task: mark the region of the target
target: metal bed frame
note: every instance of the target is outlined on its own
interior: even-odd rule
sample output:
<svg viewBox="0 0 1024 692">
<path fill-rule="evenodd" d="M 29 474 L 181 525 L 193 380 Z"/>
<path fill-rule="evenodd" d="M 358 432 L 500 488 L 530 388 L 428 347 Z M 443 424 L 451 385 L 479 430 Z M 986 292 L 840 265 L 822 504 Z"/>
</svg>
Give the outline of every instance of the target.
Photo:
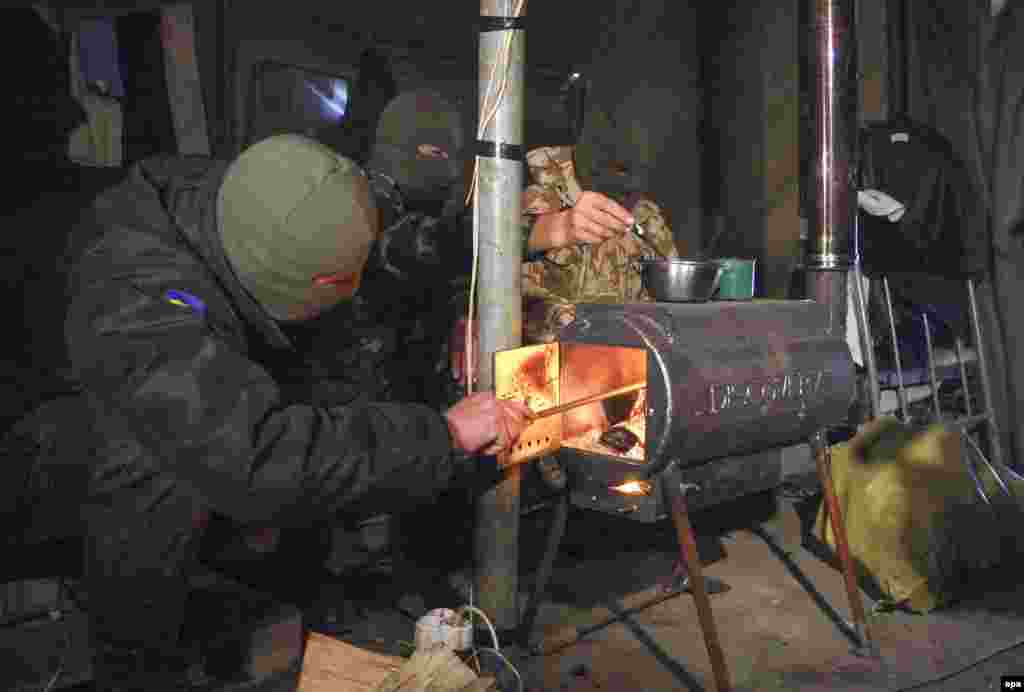
<svg viewBox="0 0 1024 692">
<path fill-rule="evenodd" d="M 981 462 L 992 474 L 1002 494 L 1011 501 L 1015 497 L 1006 478 L 1021 478 L 1006 465 L 992 396 L 990 372 L 986 356 L 984 335 L 979 321 L 975 283 L 974 279 L 965 279 L 965 286 L 968 300 L 970 329 L 973 340 L 974 360 L 980 381 L 980 400 L 983 410 L 974 411 L 968 374 L 968 359 L 964 358 L 965 346 L 962 336 L 957 336 L 955 342 L 956 359 L 965 401 L 965 412 L 943 411 L 939 395 L 940 382 L 937 373 L 935 352 L 931 327 L 927 313 L 922 314 L 925 338 L 933 420 L 957 429 L 960 433 L 963 461 L 981 499 L 987 506 L 992 504 L 977 471 L 977 462 Z M 859 264 L 854 270 L 853 301 L 869 383 L 871 418 L 883 415 L 881 403 L 881 382 L 874 350 Z M 910 420 L 907 390 L 896 328 L 892 298 L 888 277 L 882 277 L 882 284 L 889 333 L 892 343 L 900 418 L 905 421 Z M 982 442 L 977 439 L 982 431 L 986 433 Z M 981 447 L 986 443 L 988 453 Z"/>
</svg>

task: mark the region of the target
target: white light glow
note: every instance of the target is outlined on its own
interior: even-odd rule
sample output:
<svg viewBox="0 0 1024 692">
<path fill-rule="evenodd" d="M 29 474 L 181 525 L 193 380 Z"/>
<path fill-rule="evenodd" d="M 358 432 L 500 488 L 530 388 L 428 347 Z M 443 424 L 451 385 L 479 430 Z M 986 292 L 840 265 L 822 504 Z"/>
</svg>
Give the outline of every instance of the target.
<svg viewBox="0 0 1024 692">
<path fill-rule="evenodd" d="M 635 481 L 629 481 L 618 486 L 613 486 L 611 489 L 623 494 L 632 495 L 648 495 L 651 491 L 651 484 L 646 482 L 633 480 Z"/>
<path fill-rule="evenodd" d="M 343 79 L 331 80 L 331 95 L 326 94 L 315 85 L 308 81 L 305 82 L 307 87 L 319 98 L 321 103 L 329 114 L 340 120 L 345 114 L 347 110 L 348 98 L 348 91 L 347 84 Z"/>
</svg>

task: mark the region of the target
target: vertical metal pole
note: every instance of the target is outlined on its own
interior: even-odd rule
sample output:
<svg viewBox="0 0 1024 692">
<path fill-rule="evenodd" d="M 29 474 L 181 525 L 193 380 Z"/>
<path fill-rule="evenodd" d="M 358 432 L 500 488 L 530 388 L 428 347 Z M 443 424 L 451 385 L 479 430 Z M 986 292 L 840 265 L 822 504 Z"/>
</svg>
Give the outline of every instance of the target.
<svg viewBox="0 0 1024 692">
<path fill-rule="evenodd" d="M 808 51 L 813 63 L 814 87 L 814 170 L 813 192 L 814 212 L 811 218 L 805 260 L 807 270 L 807 296 L 829 308 L 829 334 L 844 337 L 848 303 L 846 291 L 848 270 L 855 266 L 858 254 L 855 223 L 856 213 L 856 152 L 858 141 L 858 92 L 855 5 L 854 0 L 806 0 L 812 3 L 812 31 L 805 39 L 811 41 L 812 50 Z"/>
<path fill-rule="evenodd" d="M 929 372 L 932 391 L 934 412 L 938 423 L 942 423 L 942 415 L 939 397 L 939 386 L 936 369 L 934 352 L 930 329 L 930 324 L 927 313 L 922 313 L 924 330 L 925 330 L 927 353 Z"/>
<path fill-rule="evenodd" d="M 867 372 L 869 388 L 871 399 L 871 412 L 872 418 L 878 418 L 881 414 L 881 408 L 880 401 L 881 397 L 878 371 L 874 351 L 874 344 L 871 332 L 863 286 L 863 278 L 860 270 L 856 269 L 853 273 L 855 280 L 853 290 L 854 307 L 862 342 L 862 351 Z"/>
<path fill-rule="evenodd" d="M 1002 441 L 997 421 L 997 416 L 994 406 L 992 394 L 992 386 L 985 351 L 980 323 L 978 317 L 977 299 L 973 280 L 967 279 L 967 285 L 970 308 L 970 316 L 974 334 L 975 348 L 981 383 L 983 401 L 988 419 L 990 451 L 992 458 L 999 468 L 1003 468 Z"/>
<path fill-rule="evenodd" d="M 901 360 L 901 356 L 898 344 L 898 337 L 896 329 L 894 311 L 891 298 L 891 293 L 887 277 L 883 281 L 883 286 L 884 290 L 891 337 L 896 371 L 897 375 L 898 396 L 904 423 L 909 421 L 908 405 Z"/>
<path fill-rule="evenodd" d="M 520 3 L 515 0 L 480 0 L 481 29 L 479 44 L 479 109 L 481 125 L 494 112 L 481 135 L 480 150 L 488 153 L 477 157 L 478 175 L 475 213 L 479 243 L 478 287 L 477 308 L 480 346 L 479 385 L 481 390 L 494 389 L 494 352 L 520 346 L 522 329 L 521 286 L 522 246 L 520 224 L 523 181 L 523 160 L 508 152 L 520 149 L 523 141 L 523 72 L 526 40 L 523 31 L 488 19 L 511 17 Z M 477 605 L 491 617 L 497 628 L 511 630 L 519 626 L 518 570 L 520 503 L 520 465 L 508 468 L 502 481 L 478 500 L 474 544 Z M 501 99 L 494 108 L 499 91 Z"/>
<path fill-rule="evenodd" d="M 955 341 L 955 346 L 961 377 L 961 381 L 965 399 L 966 414 L 968 418 L 973 417 L 973 406 L 968 381 L 968 375 L 966 365 L 964 358 L 963 339 L 958 336 Z"/>
</svg>

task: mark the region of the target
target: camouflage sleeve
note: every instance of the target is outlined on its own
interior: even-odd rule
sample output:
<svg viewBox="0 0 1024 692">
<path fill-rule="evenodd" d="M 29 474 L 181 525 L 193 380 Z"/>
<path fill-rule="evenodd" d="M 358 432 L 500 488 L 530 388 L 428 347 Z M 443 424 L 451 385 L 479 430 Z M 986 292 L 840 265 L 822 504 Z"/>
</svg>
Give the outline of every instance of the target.
<svg viewBox="0 0 1024 692">
<path fill-rule="evenodd" d="M 524 190 L 522 207 L 523 209 L 521 226 L 523 237 L 523 257 L 526 262 L 536 261 L 543 257 L 544 252 L 531 252 L 528 247 L 529 237 L 533 230 L 538 215 L 562 210 L 562 205 L 556 190 L 542 184 L 531 184 Z"/>
<path fill-rule="evenodd" d="M 649 199 L 642 198 L 632 206 L 632 213 L 639 224 L 645 229 L 648 240 L 653 243 L 663 255 L 672 258 L 678 258 L 679 254 L 672 231 L 666 219 L 659 206 Z"/>
<path fill-rule="evenodd" d="M 532 262 L 540 259 L 544 256 L 544 251 L 531 251 L 529 247 L 529 240 L 536 222 L 536 215 L 523 212 L 521 223 L 522 241 L 522 256 L 524 262 Z"/>
</svg>

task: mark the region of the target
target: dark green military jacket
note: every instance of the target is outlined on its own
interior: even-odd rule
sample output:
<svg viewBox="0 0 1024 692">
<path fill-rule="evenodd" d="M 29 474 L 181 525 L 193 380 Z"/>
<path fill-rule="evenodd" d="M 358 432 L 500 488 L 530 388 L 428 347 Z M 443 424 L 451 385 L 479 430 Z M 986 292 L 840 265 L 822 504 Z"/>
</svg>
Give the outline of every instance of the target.
<svg viewBox="0 0 1024 692">
<path fill-rule="evenodd" d="M 356 372 L 327 398 L 290 385 L 299 359 L 294 344 L 242 288 L 225 258 L 215 226 L 216 194 L 226 165 L 199 158 L 158 158 L 137 165 L 126 181 L 99 197 L 76 234 L 66 339 L 74 373 L 86 391 L 92 436 L 86 448 L 90 496 L 95 502 L 130 502 L 144 511 L 180 483 L 199 494 L 210 508 L 242 521 L 302 522 L 342 510 L 381 511 L 434 496 L 453 479 L 457 466 L 445 420 L 437 411 L 420 404 L 374 403 L 360 385 L 369 386 L 364 373 Z M 337 337 L 359 340 L 358 329 Z"/>
</svg>

